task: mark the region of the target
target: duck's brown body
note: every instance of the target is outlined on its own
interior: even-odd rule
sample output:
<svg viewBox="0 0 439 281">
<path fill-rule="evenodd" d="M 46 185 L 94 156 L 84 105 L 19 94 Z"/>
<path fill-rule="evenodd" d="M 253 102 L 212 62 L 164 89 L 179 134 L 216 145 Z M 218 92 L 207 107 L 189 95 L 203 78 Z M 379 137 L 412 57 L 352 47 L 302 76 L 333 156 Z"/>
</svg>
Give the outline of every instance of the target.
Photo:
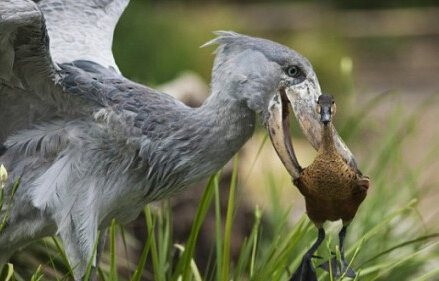
<svg viewBox="0 0 439 281">
<path fill-rule="evenodd" d="M 351 278 L 355 278 L 356 274 L 346 261 L 344 255 L 344 241 L 348 225 L 354 217 L 360 205 L 366 196 L 369 185 L 369 178 L 362 175 L 360 171 L 351 167 L 341 156 L 336 148 L 333 137 L 334 129 L 331 120 L 332 115 L 335 114 L 335 102 L 333 97 L 329 95 L 321 95 L 317 102 L 317 112 L 320 116 L 321 130 L 321 144 L 316 158 L 313 163 L 301 171 L 298 178 L 294 178 L 294 183 L 305 198 L 307 212 L 308 216 L 318 229 L 318 236 L 316 241 L 304 255 L 301 263 L 290 279 L 290 281 L 318 281 L 311 259 L 325 237 L 323 225 L 325 221 L 335 221 L 341 219 L 343 222 L 343 226 L 339 233 L 340 262 L 336 260 L 336 255 L 329 261 L 318 266 L 332 273 L 334 280 L 342 275 Z"/>
<path fill-rule="evenodd" d="M 307 213 L 311 221 L 319 227 L 327 220 L 334 221 L 342 219 L 344 224 L 349 224 L 355 215 L 359 206 L 366 196 L 368 184 L 368 180 L 364 179 L 359 171 L 354 171 L 344 160 L 337 151 L 334 144 L 332 132 L 333 128 L 331 123 L 322 126 L 322 143 L 318 155 L 312 164 L 306 168 L 301 173 L 300 178 L 295 181 L 296 185 L 305 198 Z"/>
</svg>

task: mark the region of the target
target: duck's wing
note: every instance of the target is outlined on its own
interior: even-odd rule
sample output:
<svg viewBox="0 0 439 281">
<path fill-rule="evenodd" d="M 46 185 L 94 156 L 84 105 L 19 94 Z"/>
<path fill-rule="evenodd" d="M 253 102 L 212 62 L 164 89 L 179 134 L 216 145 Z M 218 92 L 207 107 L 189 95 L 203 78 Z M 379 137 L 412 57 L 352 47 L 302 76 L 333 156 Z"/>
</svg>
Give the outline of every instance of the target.
<svg viewBox="0 0 439 281">
<path fill-rule="evenodd" d="M 113 32 L 117 21 L 127 4 L 129 0 L 43 0 L 34 2 L 29 0 L 0 0 L 0 144 L 4 142 L 7 136 L 36 122 L 52 119 L 56 117 L 63 118 L 84 114 L 84 104 L 89 101 L 71 96 L 58 82 L 62 79 L 59 64 L 80 60 L 87 60 L 92 61 L 118 72 L 111 50 Z"/>
</svg>

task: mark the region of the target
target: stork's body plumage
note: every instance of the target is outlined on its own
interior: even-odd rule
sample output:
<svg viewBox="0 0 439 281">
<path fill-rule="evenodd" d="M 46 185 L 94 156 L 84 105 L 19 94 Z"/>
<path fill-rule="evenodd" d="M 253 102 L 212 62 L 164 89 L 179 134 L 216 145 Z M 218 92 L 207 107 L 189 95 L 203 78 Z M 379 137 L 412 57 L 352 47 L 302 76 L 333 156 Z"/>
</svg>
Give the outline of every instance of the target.
<svg viewBox="0 0 439 281">
<path fill-rule="evenodd" d="M 200 108 L 190 108 L 172 97 L 128 80 L 120 74 L 111 52 L 112 34 L 118 19 L 127 4 L 128 0 L 43 0 L 35 2 L 28 0 L 2 0 L 0 5 L 0 162 L 8 169 L 9 175 L 5 191 L 7 204 L 15 178 L 21 177 L 21 183 L 15 195 L 5 228 L 0 234 L 0 268 L 17 248 L 42 237 L 59 234 L 77 280 L 81 278 L 92 255 L 98 229 L 105 229 L 113 218 L 122 223 L 130 221 L 137 216 L 145 204 L 168 196 L 192 183 L 207 177 L 222 167 L 239 149 L 253 133 L 257 114 L 268 130 L 276 150 L 292 176 L 300 174 L 291 163 L 297 162 L 291 152 L 286 123 L 286 104 L 291 105 L 308 139 L 315 147 L 319 147 L 320 133 L 317 119 L 312 115 L 316 98 L 320 95 L 320 86 L 310 63 L 298 53 L 280 44 L 231 32 L 219 32 L 217 38 L 207 44 L 219 44 L 212 74 L 212 95 Z M 355 166 L 355 160 L 341 139 L 335 134 L 337 149 L 350 165 Z M 4 207 L 0 214 L 0 219 L 4 217 Z"/>
</svg>

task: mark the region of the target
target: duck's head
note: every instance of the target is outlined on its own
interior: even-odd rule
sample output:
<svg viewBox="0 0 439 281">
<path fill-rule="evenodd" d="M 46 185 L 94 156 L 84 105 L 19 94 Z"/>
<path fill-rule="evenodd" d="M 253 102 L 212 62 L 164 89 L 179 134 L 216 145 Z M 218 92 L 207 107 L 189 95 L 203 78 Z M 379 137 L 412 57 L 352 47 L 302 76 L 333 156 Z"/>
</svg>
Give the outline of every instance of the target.
<svg viewBox="0 0 439 281">
<path fill-rule="evenodd" d="M 336 111 L 336 105 L 335 100 L 333 96 L 328 94 L 324 94 L 320 95 L 317 101 L 317 105 L 316 110 L 320 117 L 320 121 L 324 126 L 328 126 L 328 125 L 332 120 L 332 116 L 335 115 Z"/>
</svg>

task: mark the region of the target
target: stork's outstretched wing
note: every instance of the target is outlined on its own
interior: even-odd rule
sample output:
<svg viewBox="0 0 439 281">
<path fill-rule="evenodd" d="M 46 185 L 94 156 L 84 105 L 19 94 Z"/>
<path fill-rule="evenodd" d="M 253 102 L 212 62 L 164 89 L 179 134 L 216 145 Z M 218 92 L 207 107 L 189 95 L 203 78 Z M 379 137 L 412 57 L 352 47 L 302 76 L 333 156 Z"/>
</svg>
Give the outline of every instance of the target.
<svg viewBox="0 0 439 281">
<path fill-rule="evenodd" d="M 50 50 L 53 60 L 57 63 L 64 63 L 79 60 L 86 60 L 93 61 L 105 67 L 111 67 L 118 70 L 111 50 L 114 30 L 119 18 L 130 0 L 43 0 L 38 2 L 38 6 L 44 15 L 48 32 L 50 39 Z"/>
<path fill-rule="evenodd" d="M 35 118 L 40 118 L 49 112 L 57 97 L 53 94 L 56 78 L 56 67 L 53 63 L 49 51 L 48 38 L 42 13 L 32 1 L 5 0 L 0 2 L 0 123 L 0 144 L 4 141 L 7 135 L 26 126 Z"/>
<path fill-rule="evenodd" d="M 36 122 L 55 118 L 81 115 L 88 108 L 81 105 L 89 101 L 75 98 L 64 92 L 58 83 L 60 76 L 58 64 L 79 60 L 89 60 L 111 68 L 118 72 L 111 50 L 112 39 L 115 26 L 129 0 L 72 0 L 42 0 L 35 3 L 30 0 L 1 0 L 0 6 L 0 144 L 9 135 Z"/>
</svg>

